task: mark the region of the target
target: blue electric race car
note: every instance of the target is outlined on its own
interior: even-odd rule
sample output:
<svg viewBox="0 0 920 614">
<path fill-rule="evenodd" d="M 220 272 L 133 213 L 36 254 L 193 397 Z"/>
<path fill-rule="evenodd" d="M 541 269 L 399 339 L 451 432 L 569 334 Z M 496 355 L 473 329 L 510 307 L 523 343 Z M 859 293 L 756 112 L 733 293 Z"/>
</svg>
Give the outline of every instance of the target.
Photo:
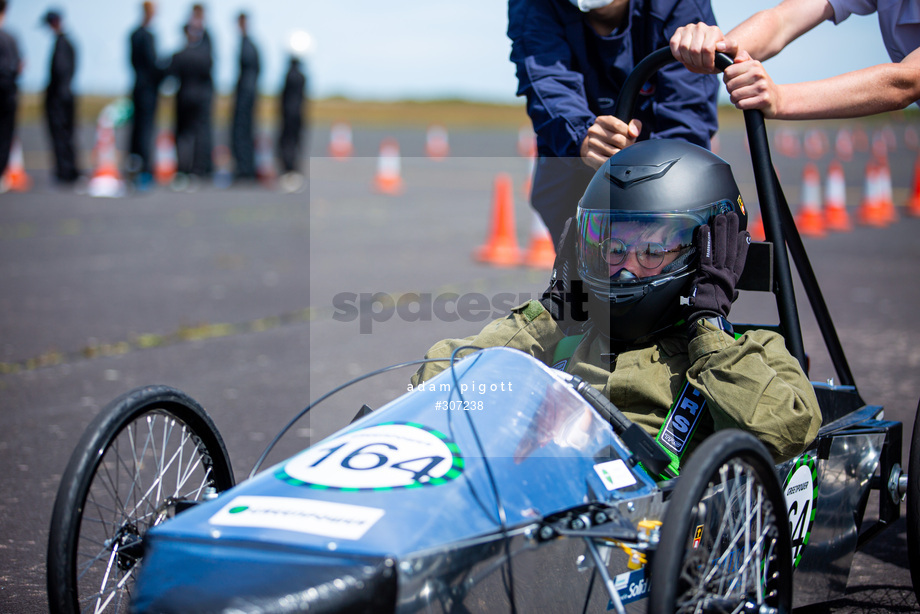
<svg viewBox="0 0 920 614">
<path fill-rule="evenodd" d="M 236 485 L 223 441 L 202 406 L 181 392 L 164 386 L 138 388 L 113 401 L 88 427 L 63 476 L 54 509 L 48 549 L 48 592 L 51 612 L 512 612 L 523 611 L 780 612 L 834 598 L 845 584 L 854 551 L 900 516 L 902 498 L 907 497 L 909 557 L 915 589 L 920 585 L 920 419 L 915 424 L 905 472 L 902 468 L 902 423 L 883 420 L 883 409 L 861 399 L 773 169 L 762 114 L 745 112 L 767 242 L 752 246 L 742 287 L 773 292 L 789 351 L 806 364 L 792 282 L 793 262 L 816 315 L 840 383 L 814 385 L 825 420 L 817 438 L 800 457 L 776 466 L 762 444 L 746 432 L 722 430 L 700 444 L 675 480 L 655 480 L 670 460 L 655 441 L 589 385 L 515 350 L 494 347 L 454 360 L 440 375 L 296 455 Z M 625 86 L 615 115 L 629 118 L 641 85 L 673 58 L 665 48 L 640 63 Z M 869 497 L 877 497 L 877 515 L 865 517 Z"/>
</svg>

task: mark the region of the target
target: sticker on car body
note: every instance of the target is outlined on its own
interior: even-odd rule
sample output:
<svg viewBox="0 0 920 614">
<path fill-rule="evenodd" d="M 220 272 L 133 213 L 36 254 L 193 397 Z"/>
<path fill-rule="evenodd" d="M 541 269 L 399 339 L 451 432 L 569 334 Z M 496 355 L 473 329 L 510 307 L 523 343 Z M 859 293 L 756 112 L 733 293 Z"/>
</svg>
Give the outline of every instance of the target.
<svg viewBox="0 0 920 614">
<path fill-rule="evenodd" d="M 789 522 L 792 549 L 793 567 L 797 567 L 801 559 L 802 551 L 809 541 L 815 518 L 815 506 L 817 499 L 816 474 L 817 468 L 815 455 L 807 454 L 798 459 L 784 481 L 783 492 L 787 507 Z"/>
<path fill-rule="evenodd" d="M 393 421 L 379 424 L 348 432 L 320 443 L 292 458 L 274 474 L 277 478 L 294 485 L 326 490 L 353 491 L 379 491 L 441 485 L 459 477 L 464 470 L 464 459 L 457 445 L 444 434 L 434 429 L 418 423 Z"/>
<path fill-rule="evenodd" d="M 237 496 L 208 520 L 210 524 L 224 526 L 277 529 L 317 535 L 330 538 L 354 540 L 360 539 L 386 512 L 382 509 L 333 502 L 296 498 L 263 496 Z"/>
<path fill-rule="evenodd" d="M 646 567 L 640 569 L 619 574 L 614 579 L 614 586 L 618 593 L 622 604 L 625 605 L 630 603 L 647 597 L 649 593 L 650 585 L 646 577 Z M 607 610 L 614 609 L 613 603 L 609 600 Z"/>
<path fill-rule="evenodd" d="M 608 491 L 612 491 L 631 486 L 636 484 L 636 479 L 632 474 L 626 464 L 622 459 L 617 459 L 594 465 L 594 469 L 604 484 Z"/>
</svg>

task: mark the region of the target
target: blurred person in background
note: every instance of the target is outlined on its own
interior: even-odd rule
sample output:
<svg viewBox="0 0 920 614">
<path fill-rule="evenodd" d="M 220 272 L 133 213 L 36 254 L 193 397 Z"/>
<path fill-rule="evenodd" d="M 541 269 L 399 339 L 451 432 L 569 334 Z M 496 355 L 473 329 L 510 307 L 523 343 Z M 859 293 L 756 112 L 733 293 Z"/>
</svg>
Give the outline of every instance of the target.
<svg viewBox="0 0 920 614">
<path fill-rule="evenodd" d="M 710 75 L 694 74 L 677 64 L 663 68 L 641 91 L 634 118 L 628 125 L 612 116 L 621 87 L 634 66 L 652 52 L 666 45 L 677 28 L 697 21 L 716 23 L 709 0 L 508 0 L 508 35 L 512 42 L 511 60 L 516 66 L 519 96 L 526 96 L 527 110 L 537 137 L 537 159 L 530 202 L 543 219 L 555 242 L 559 241 L 565 221 L 572 215 L 593 174 L 609 157 L 640 139 L 677 138 L 708 148 L 717 128 L 717 102 L 718 80 Z"/>
<path fill-rule="evenodd" d="M 213 170 L 213 163 L 211 154 L 213 150 L 212 117 L 213 110 L 214 88 L 212 75 L 214 64 L 213 44 L 209 31 L 206 26 L 204 5 L 197 3 L 192 5 L 188 26 L 194 37 L 198 40 L 198 44 L 207 55 L 210 63 L 206 82 L 202 84 L 202 92 L 207 94 L 208 98 L 202 112 L 201 121 L 204 125 L 201 129 L 202 148 L 209 152 L 206 160 L 202 160 L 204 174 L 210 175 Z"/>
<path fill-rule="evenodd" d="M 186 37 L 186 47 L 173 55 L 167 72 L 178 80 L 178 88 L 175 98 L 175 134 L 177 158 L 177 172 L 183 175 L 206 176 L 211 170 L 210 128 L 206 111 L 211 103 L 212 95 L 211 71 L 212 65 L 210 51 L 202 42 L 202 30 L 187 25 L 184 29 Z"/>
<path fill-rule="evenodd" d="M 240 13 L 237 19 L 240 33 L 239 74 L 236 89 L 231 134 L 231 152 L 235 161 L 235 175 L 236 179 L 256 180 L 254 111 L 257 95 L 257 84 L 260 71 L 260 62 L 259 53 L 248 34 L 248 18 L 246 13 Z"/>
<path fill-rule="evenodd" d="M 52 31 L 56 38 L 49 68 L 49 79 L 46 91 L 45 110 L 55 161 L 55 179 L 62 184 L 73 184 L 80 175 L 76 160 L 75 135 L 75 99 L 72 89 L 72 82 L 76 68 L 76 54 L 73 46 L 64 32 L 61 13 L 56 10 L 49 10 L 45 15 L 43 21 Z"/>
<path fill-rule="evenodd" d="M 8 163 L 14 135 L 18 102 L 18 78 L 22 68 L 22 62 L 17 43 L 14 37 L 3 29 L 7 5 L 7 0 L 0 0 L 0 192 L 4 192 L 7 188 L 4 183 L 3 177 Z"/>
<path fill-rule="evenodd" d="M 279 137 L 278 150 L 284 175 L 282 184 L 294 184 L 296 180 L 301 178 L 300 165 L 301 146 L 304 129 L 304 104 L 306 97 L 306 77 L 301 68 L 301 63 L 299 57 L 291 56 L 280 100 L 282 125 Z"/>
<path fill-rule="evenodd" d="M 725 71 L 723 77 L 732 102 L 741 110 L 759 109 L 769 118 L 789 120 L 861 117 L 905 108 L 920 99 L 920 2 L 913 0 L 785 0 L 776 6 L 756 13 L 724 36 L 717 26 L 698 23 L 687 25 L 677 30 L 670 42 L 672 53 L 691 70 L 701 73 L 713 73 L 715 52 L 723 52 L 735 58 L 735 63 Z M 776 85 L 761 63 L 777 54 L 791 42 L 826 20 L 838 25 L 852 14 L 867 15 L 877 12 L 883 41 L 892 62 L 874 66 L 815 81 Z"/>
<path fill-rule="evenodd" d="M 155 13 L 155 4 L 149 1 L 142 4 L 142 22 L 133 32 L 130 37 L 130 52 L 131 64 L 135 72 L 135 81 L 132 93 L 133 115 L 130 143 L 129 173 L 135 177 L 135 184 L 140 190 L 148 189 L 152 183 L 154 135 L 159 86 L 163 75 L 157 59 L 154 35 L 150 30 L 150 25 Z"/>
</svg>

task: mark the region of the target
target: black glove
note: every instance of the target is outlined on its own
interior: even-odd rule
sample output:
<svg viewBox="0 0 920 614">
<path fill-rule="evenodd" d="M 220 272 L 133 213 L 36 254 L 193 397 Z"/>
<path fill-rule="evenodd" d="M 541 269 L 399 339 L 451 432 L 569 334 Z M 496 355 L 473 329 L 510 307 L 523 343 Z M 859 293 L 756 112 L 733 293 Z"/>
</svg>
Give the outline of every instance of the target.
<svg viewBox="0 0 920 614">
<path fill-rule="evenodd" d="M 566 334 L 571 334 L 587 320 L 587 296 L 583 289 L 583 281 L 578 277 L 576 248 L 577 230 L 575 219 L 573 216 L 567 220 L 556 248 L 556 257 L 549 285 L 542 295 L 540 301 Z"/>
<path fill-rule="evenodd" d="M 743 270 L 750 241 L 750 234 L 746 231 L 739 232 L 739 219 L 735 212 L 714 216 L 711 229 L 709 225 L 704 225 L 698 228 L 695 245 L 699 253 L 699 267 L 691 285 L 691 289 L 685 312 L 685 321 L 692 326 L 698 319 L 713 317 L 727 317 L 732 303 L 737 299 L 738 292 L 735 288 Z"/>
</svg>

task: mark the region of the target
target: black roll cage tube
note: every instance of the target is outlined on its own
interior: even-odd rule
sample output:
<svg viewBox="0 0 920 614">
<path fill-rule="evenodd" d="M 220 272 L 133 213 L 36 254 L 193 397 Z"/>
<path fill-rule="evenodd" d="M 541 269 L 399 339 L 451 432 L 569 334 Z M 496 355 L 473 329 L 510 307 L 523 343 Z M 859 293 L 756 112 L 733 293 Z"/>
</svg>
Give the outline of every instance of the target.
<svg viewBox="0 0 920 614">
<path fill-rule="evenodd" d="M 774 293 L 780 322 L 779 326 L 791 353 L 806 370 L 807 362 L 788 255 L 791 255 L 801 282 L 812 308 L 837 375 L 838 383 L 845 386 L 856 386 L 851 371 L 822 293 L 798 232 L 772 162 L 763 112 L 757 110 L 744 110 L 743 114 L 751 152 L 752 163 L 766 240 L 776 246 L 785 246 L 786 249 L 773 248 Z M 666 46 L 650 54 L 635 67 L 622 87 L 613 115 L 626 123 L 633 116 L 641 87 L 662 68 L 677 61 Z M 716 67 L 722 72 L 734 62 L 728 55 L 718 53 L 716 57 Z"/>
</svg>

